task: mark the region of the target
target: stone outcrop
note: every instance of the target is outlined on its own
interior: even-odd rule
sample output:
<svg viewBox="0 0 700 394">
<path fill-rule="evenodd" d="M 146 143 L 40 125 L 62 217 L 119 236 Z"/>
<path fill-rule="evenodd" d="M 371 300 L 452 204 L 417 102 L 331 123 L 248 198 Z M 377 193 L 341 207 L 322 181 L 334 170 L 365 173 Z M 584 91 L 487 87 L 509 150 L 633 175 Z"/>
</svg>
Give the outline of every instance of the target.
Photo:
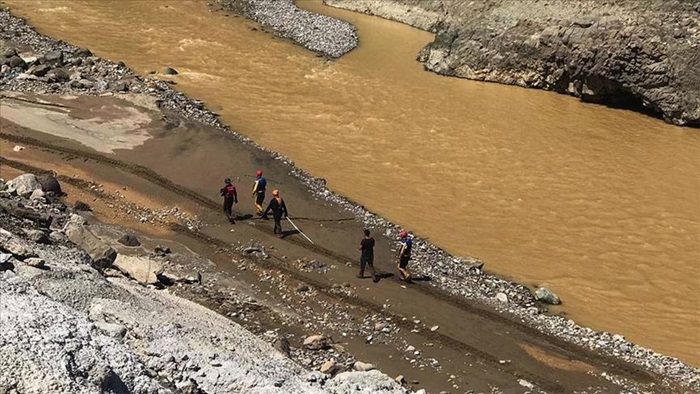
<svg viewBox="0 0 700 394">
<path fill-rule="evenodd" d="M 700 6 L 698 2 L 653 0 L 643 2 L 628 0 L 614 2 L 558 0 L 545 2 L 534 0 L 517 1 L 491 0 L 476 2 L 465 0 L 325 0 L 325 4 L 393 19 L 437 34 L 434 40 L 417 55 L 426 69 L 443 75 L 543 89 L 574 95 L 582 100 L 652 112 L 677 125 L 700 126 Z"/>
</svg>

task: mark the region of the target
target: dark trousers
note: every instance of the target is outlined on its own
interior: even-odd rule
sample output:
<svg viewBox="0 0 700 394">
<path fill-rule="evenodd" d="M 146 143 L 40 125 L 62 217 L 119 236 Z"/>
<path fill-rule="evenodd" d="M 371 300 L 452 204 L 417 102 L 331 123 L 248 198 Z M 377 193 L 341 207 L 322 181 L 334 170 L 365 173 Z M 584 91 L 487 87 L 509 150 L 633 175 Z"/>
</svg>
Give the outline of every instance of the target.
<svg viewBox="0 0 700 394">
<path fill-rule="evenodd" d="M 224 200 L 223 209 L 226 214 L 228 218 L 232 218 L 232 209 L 234 202 L 234 201 L 233 197 L 229 198 L 224 198 Z"/>
<path fill-rule="evenodd" d="M 399 257 L 398 268 L 400 275 L 402 279 L 406 280 L 410 279 L 411 275 L 410 271 L 407 267 L 411 256 L 403 255 Z"/>
<path fill-rule="evenodd" d="M 255 202 L 256 210 L 259 215 L 263 215 L 262 214 L 264 210 L 263 206 L 265 199 L 265 191 L 259 191 L 258 193 L 257 191 L 255 198 Z"/>
<path fill-rule="evenodd" d="M 282 233 L 281 221 L 282 217 L 281 213 L 280 215 L 275 214 L 273 215 L 274 223 L 274 234 L 280 234 L 280 236 L 283 232 Z"/>
<path fill-rule="evenodd" d="M 370 273 L 371 273 L 372 277 L 376 277 L 376 272 L 373 265 L 373 256 L 362 256 L 360 259 L 360 269 L 359 276 L 364 276 L 364 273 L 366 266 Z"/>
</svg>

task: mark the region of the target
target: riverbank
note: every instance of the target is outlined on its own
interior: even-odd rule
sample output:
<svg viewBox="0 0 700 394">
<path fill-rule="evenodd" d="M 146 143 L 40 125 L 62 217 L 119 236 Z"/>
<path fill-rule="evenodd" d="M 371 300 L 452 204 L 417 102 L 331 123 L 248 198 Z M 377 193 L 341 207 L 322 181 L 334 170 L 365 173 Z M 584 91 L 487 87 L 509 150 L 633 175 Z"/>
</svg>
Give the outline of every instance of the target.
<svg viewBox="0 0 700 394">
<path fill-rule="evenodd" d="M 693 369 L 633 345 L 626 343 L 619 337 L 610 343 L 611 335 L 592 332 L 573 325 L 565 319 L 548 317 L 528 308 L 536 303 L 525 287 L 512 284 L 484 273 L 479 269 L 471 268 L 422 240 L 416 240 L 420 252 L 415 259 L 419 273 L 429 276 L 442 288 L 470 299 L 477 299 L 517 314 L 535 325 L 547 327 L 559 335 L 581 343 L 591 343 L 590 347 L 613 353 L 617 352 L 656 371 L 663 370 L 667 375 L 669 369 L 676 369 L 676 377 L 688 384 L 692 376 L 698 374 Z M 97 66 L 94 70 L 90 64 L 90 71 L 105 71 L 99 67 L 107 67 L 114 72 L 108 81 L 121 88 L 121 82 L 128 83 L 128 89 L 133 92 L 144 92 L 157 98 L 162 109 L 175 110 L 187 117 L 202 119 L 222 130 L 231 130 L 217 123 L 215 115 L 202 109 L 202 104 L 187 100 L 184 96 L 171 90 L 166 82 L 146 79 L 130 73 L 126 67 L 90 58 Z M 327 190 L 322 180 L 311 178 L 302 171 L 294 168 L 292 162 L 278 155 L 270 154 L 277 160 L 289 166 L 292 173 L 321 198 L 344 207 L 360 217 L 362 221 L 376 229 L 385 229 L 390 237 L 395 236 L 397 229 L 388 222 L 369 213 Z M 87 83 L 75 83 L 76 87 L 67 84 L 36 79 L 18 79 L 18 73 L 3 80 L 9 90 L 37 90 L 42 92 L 95 94 L 108 92 L 107 87 L 100 89 L 103 85 L 98 83 L 86 89 Z M 47 43 L 46 49 L 62 48 L 68 52 L 75 53 L 76 49 L 62 44 L 51 44 L 50 40 L 36 36 L 30 29 L 17 26 L 20 33 L 18 42 L 25 44 L 35 42 L 41 45 Z M 503 293 L 507 299 L 506 303 L 500 304 L 497 297 L 498 293 Z M 86 81 L 99 82 L 100 78 L 95 75 L 87 75 Z M 16 26 L 18 21 L 8 19 L 9 23 L 2 26 Z M 241 137 L 246 143 L 251 144 L 249 140 Z M 22 31 L 29 36 L 22 37 Z"/>
</svg>

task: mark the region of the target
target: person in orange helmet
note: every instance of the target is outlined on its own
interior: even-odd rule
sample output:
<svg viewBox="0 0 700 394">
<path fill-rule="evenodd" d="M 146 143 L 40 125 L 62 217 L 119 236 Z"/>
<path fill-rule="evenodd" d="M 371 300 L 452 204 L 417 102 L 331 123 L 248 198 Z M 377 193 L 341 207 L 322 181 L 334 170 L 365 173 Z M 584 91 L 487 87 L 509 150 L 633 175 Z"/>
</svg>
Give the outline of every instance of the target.
<svg viewBox="0 0 700 394">
<path fill-rule="evenodd" d="M 410 258 L 411 260 L 412 241 L 411 236 L 410 238 L 405 230 L 401 230 L 400 235 L 400 240 L 401 246 L 399 251 L 398 266 L 399 273 L 402 280 L 410 282 L 411 280 L 411 273 L 407 268 Z"/>
<path fill-rule="evenodd" d="M 274 222 L 274 234 L 281 238 L 283 234 L 281 226 L 281 217 L 288 217 L 288 213 L 286 205 L 284 201 L 281 197 L 278 190 L 273 190 L 272 194 L 273 198 L 271 199 L 268 206 L 263 213 L 263 218 L 267 218 L 267 214 L 272 211 Z"/>
<path fill-rule="evenodd" d="M 266 186 L 267 182 L 263 175 L 263 171 L 259 169 L 256 173 L 256 180 L 254 184 L 253 191 L 254 202 L 256 209 L 257 214 L 262 217 L 263 211 L 263 205 L 265 198 Z"/>
</svg>

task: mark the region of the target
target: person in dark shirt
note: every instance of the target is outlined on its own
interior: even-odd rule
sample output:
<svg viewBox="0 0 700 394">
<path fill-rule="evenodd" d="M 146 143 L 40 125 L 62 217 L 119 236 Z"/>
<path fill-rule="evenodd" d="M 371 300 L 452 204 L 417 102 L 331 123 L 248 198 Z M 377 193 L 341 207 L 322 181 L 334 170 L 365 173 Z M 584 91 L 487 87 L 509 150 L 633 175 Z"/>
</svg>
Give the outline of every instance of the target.
<svg viewBox="0 0 700 394">
<path fill-rule="evenodd" d="M 235 223 L 232 213 L 233 204 L 238 202 L 237 199 L 237 192 L 230 179 L 226 177 L 225 182 L 225 186 L 219 191 L 224 198 L 223 209 L 230 223 Z"/>
<path fill-rule="evenodd" d="M 272 194 L 273 197 L 270 201 L 269 205 L 263 213 L 263 218 L 267 218 L 267 214 L 272 211 L 274 222 L 274 234 L 281 238 L 283 234 L 280 221 L 282 217 L 288 217 L 288 213 L 286 205 L 284 201 L 280 196 L 278 190 L 273 190 Z"/>
<path fill-rule="evenodd" d="M 359 250 L 361 251 L 360 264 L 360 271 L 357 277 L 360 278 L 364 278 L 364 272 L 366 266 L 372 275 L 373 281 L 375 283 L 379 282 L 379 278 L 375 270 L 373 265 L 374 257 L 374 253 L 375 239 L 370 236 L 370 232 L 367 228 L 364 231 L 364 237 L 360 243 Z"/>
<path fill-rule="evenodd" d="M 407 267 L 410 259 L 411 259 L 412 239 L 408 235 L 406 231 L 402 230 L 400 233 L 400 241 L 401 245 L 399 253 L 398 265 L 398 269 L 400 274 L 401 279 L 408 282 L 411 282 L 411 274 Z"/>
</svg>

